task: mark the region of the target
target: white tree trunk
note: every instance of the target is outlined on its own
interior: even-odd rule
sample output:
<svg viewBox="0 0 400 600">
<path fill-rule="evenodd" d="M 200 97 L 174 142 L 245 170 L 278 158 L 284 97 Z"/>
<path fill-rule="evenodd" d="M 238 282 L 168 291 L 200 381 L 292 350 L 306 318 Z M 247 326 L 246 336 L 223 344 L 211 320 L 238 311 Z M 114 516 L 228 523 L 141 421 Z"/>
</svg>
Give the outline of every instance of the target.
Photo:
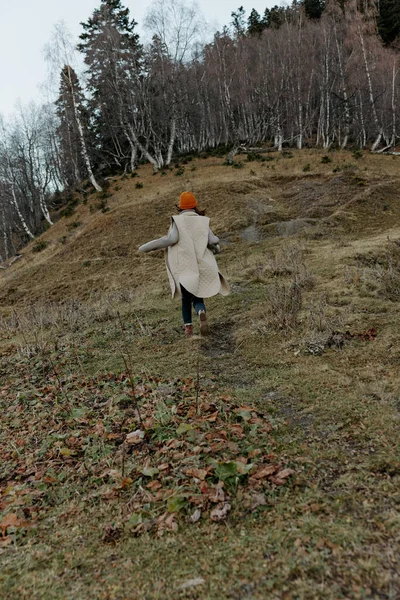
<svg viewBox="0 0 400 600">
<path fill-rule="evenodd" d="M 68 65 L 68 76 L 75 119 L 77 124 L 81 145 L 82 156 L 84 160 L 89 177 L 91 183 L 96 190 L 96 191 L 101 192 L 102 190 L 101 186 L 97 182 L 95 178 L 93 173 L 89 156 L 87 150 L 83 129 L 77 107 L 76 102 L 71 76 L 70 68 Z"/>
<path fill-rule="evenodd" d="M 176 118 L 175 111 L 173 111 L 173 114 L 171 122 L 171 129 L 170 136 L 165 164 L 168 166 L 170 165 L 172 159 L 173 149 L 175 141 L 176 135 Z"/>
<path fill-rule="evenodd" d="M 358 24 L 358 30 L 362 51 L 364 63 L 368 85 L 369 95 L 372 113 L 375 125 L 378 132 L 377 136 L 372 146 L 371 151 L 375 152 L 381 140 L 383 133 L 383 129 L 379 122 L 375 104 L 374 100 L 372 82 L 370 70 L 368 62 L 366 50 L 364 41 L 364 37 L 362 33 L 360 24 Z"/>
<path fill-rule="evenodd" d="M 14 183 L 12 179 L 10 179 L 9 182 L 11 190 L 11 203 L 17 214 L 23 229 L 27 235 L 30 239 L 34 239 L 34 236 L 27 224 L 20 210 L 17 199 L 15 193 Z"/>
<path fill-rule="evenodd" d="M 396 145 L 396 89 L 396 81 L 397 73 L 396 66 L 397 68 L 396 60 L 395 56 L 393 60 L 392 83 L 392 129 L 391 146 L 395 147 Z"/>
</svg>

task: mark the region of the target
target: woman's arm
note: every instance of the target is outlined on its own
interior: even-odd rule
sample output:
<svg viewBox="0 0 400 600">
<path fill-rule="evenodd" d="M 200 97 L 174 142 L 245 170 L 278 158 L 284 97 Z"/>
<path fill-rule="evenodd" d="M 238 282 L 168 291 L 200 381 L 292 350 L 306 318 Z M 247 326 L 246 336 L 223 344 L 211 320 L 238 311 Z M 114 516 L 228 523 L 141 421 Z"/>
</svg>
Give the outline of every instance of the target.
<svg viewBox="0 0 400 600">
<path fill-rule="evenodd" d="M 155 250 L 163 249 L 173 245 L 177 243 L 179 239 L 179 235 L 178 230 L 175 223 L 173 222 L 167 235 L 155 240 L 149 242 L 139 247 L 139 251 L 145 253 Z"/>
<path fill-rule="evenodd" d="M 208 236 L 208 248 L 210 249 L 216 254 L 220 253 L 219 238 L 213 233 L 211 229 L 209 229 Z"/>
</svg>

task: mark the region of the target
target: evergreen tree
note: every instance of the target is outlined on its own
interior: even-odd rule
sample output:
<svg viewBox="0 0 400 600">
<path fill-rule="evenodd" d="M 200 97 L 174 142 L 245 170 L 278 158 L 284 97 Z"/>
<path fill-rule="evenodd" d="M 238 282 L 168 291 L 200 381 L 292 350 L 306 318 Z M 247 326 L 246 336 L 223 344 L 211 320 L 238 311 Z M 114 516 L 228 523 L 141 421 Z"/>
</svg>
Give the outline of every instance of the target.
<svg viewBox="0 0 400 600">
<path fill-rule="evenodd" d="M 60 161 L 64 183 L 68 187 L 72 187 L 82 179 L 84 171 L 84 163 L 81 150 L 81 142 L 76 117 L 76 110 L 81 118 L 82 123 L 87 125 L 87 113 L 84 108 L 84 98 L 78 78 L 73 68 L 65 64 L 61 72 L 59 96 L 56 102 L 56 112 L 59 119 L 59 124 L 56 131 L 58 136 L 60 148 Z"/>
<path fill-rule="evenodd" d="M 231 23 L 233 27 L 234 31 L 237 36 L 242 36 L 246 33 L 245 15 L 245 11 L 243 7 L 244 6 L 240 6 L 236 12 L 232 12 L 231 15 L 232 19 Z"/>
<path fill-rule="evenodd" d="M 247 23 L 248 24 L 247 29 L 248 34 L 252 36 L 259 36 L 266 27 L 265 21 L 261 17 L 257 10 L 253 9 L 252 10 L 249 17 Z"/>
<path fill-rule="evenodd" d="M 325 0 L 303 0 L 303 4 L 307 17 L 311 19 L 319 19 L 321 16 L 325 8 Z"/>
<path fill-rule="evenodd" d="M 129 15 L 129 9 L 122 6 L 121 0 L 101 0 L 101 7 L 94 10 L 93 16 L 85 23 L 81 23 L 84 30 L 80 37 L 81 41 L 77 48 L 84 54 L 84 61 L 87 66 L 88 88 L 91 94 L 90 107 L 93 116 L 91 126 L 97 141 L 97 145 L 101 150 L 101 159 L 109 164 L 115 163 L 120 166 L 131 150 L 126 129 L 127 123 L 133 119 L 133 98 L 138 82 L 142 53 L 139 37 L 135 32 L 136 22 Z"/>
<path fill-rule="evenodd" d="M 378 28 L 381 38 L 385 44 L 392 44 L 396 39 L 400 39 L 400 0 L 380 0 L 379 3 Z"/>
<path fill-rule="evenodd" d="M 278 29 L 282 26 L 285 21 L 285 16 L 286 10 L 290 10 L 283 7 L 280 7 L 276 5 L 270 9 L 265 9 L 263 21 L 264 25 L 269 28 Z"/>
</svg>

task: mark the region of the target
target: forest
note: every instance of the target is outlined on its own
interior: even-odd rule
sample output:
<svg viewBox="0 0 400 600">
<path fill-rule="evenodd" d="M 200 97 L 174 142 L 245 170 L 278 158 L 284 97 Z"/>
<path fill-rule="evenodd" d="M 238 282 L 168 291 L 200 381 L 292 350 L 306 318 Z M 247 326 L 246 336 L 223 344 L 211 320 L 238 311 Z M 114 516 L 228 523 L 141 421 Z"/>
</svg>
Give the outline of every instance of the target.
<svg viewBox="0 0 400 600">
<path fill-rule="evenodd" d="M 294 0 L 290 6 L 266 9 L 262 16 L 254 8 L 248 16 L 242 6 L 232 12 L 231 23 L 206 41 L 207 26 L 195 3 L 154 0 L 144 23 L 152 43 L 141 42 L 134 18 L 120 0 L 101 0 L 99 8 L 83 23 L 78 46 L 61 24 L 56 26 L 45 53 L 49 68 L 49 81 L 59 89 L 51 101 L 21 107 L 8 123 L 0 117 L 0 262 L 9 259 L 27 242 L 52 224 L 52 214 L 57 214 L 66 192 L 84 193 L 91 186 L 101 193 L 107 176 L 118 173 L 134 173 L 140 163 L 151 162 L 155 173 L 163 173 L 177 156 L 217 152 L 231 161 L 240 147 L 273 149 L 280 152 L 285 148 L 368 149 L 375 153 L 395 152 L 399 137 L 400 107 L 400 6 L 397 0 Z"/>
</svg>

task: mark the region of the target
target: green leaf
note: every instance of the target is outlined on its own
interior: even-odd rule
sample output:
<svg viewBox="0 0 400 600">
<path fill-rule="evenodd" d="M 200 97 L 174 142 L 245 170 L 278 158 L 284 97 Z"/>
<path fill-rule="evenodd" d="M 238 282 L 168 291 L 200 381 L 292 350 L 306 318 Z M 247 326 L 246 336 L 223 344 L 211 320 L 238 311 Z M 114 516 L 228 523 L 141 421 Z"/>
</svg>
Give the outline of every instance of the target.
<svg viewBox="0 0 400 600">
<path fill-rule="evenodd" d="M 159 473 L 159 469 L 154 467 L 144 467 L 141 471 L 141 472 L 144 476 L 151 477 Z"/>
<path fill-rule="evenodd" d="M 194 429 L 193 425 L 186 423 L 181 423 L 178 427 L 176 431 L 177 434 L 180 435 L 188 432 Z"/>
<path fill-rule="evenodd" d="M 225 463 L 219 463 L 216 469 L 215 473 L 218 478 L 222 481 L 226 481 L 233 477 L 235 477 L 239 474 L 236 462 L 227 462 Z"/>
<path fill-rule="evenodd" d="M 81 408 L 73 408 L 70 413 L 72 418 L 77 420 L 82 418 L 85 417 L 88 411 L 88 409 L 83 407 Z"/>
<path fill-rule="evenodd" d="M 173 496 L 168 499 L 167 507 L 168 505 L 168 512 L 172 513 L 176 512 L 180 512 L 186 505 L 187 503 L 185 498 L 177 496 Z"/>
<path fill-rule="evenodd" d="M 142 523 L 143 522 L 143 518 L 142 513 L 133 513 L 130 517 L 127 524 L 130 526 L 134 527 Z"/>
<path fill-rule="evenodd" d="M 234 411 L 234 412 L 245 421 L 249 421 L 251 418 L 251 412 L 245 409 L 238 409 Z"/>
</svg>

